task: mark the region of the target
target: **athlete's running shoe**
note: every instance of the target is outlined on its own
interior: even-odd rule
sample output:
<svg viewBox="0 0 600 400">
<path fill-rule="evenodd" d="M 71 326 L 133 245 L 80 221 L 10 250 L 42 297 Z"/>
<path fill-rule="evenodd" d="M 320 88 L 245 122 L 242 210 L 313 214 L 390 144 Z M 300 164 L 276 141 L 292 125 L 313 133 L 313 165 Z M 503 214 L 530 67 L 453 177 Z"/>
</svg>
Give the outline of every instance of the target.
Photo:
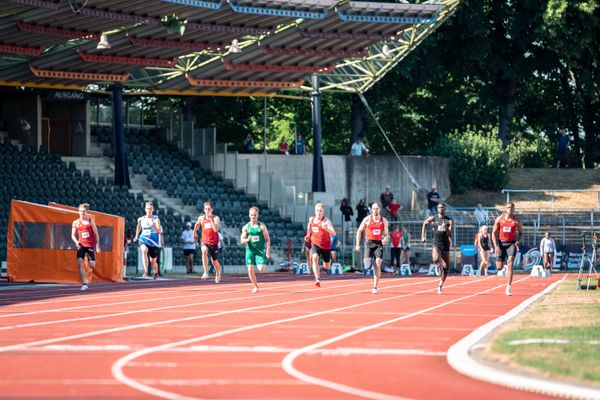
<svg viewBox="0 0 600 400">
<path fill-rule="evenodd" d="M 83 291 L 87 290 L 88 288 L 89 287 L 85 284 L 83 285 L 82 285 L 80 290 Z"/>
<path fill-rule="evenodd" d="M 205 271 L 201 277 L 201 279 L 208 279 L 208 277 L 209 277 L 207 273 Z"/>
<path fill-rule="evenodd" d="M 156 271 L 153 276 L 154 281 L 155 280 L 158 279 L 159 275 L 158 271 L 157 273 Z"/>
<path fill-rule="evenodd" d="M 221 280 L 220 276 L 215 276 L 215 283 L 218 283 L 216 284 L 220 283 L 220 278 Z"/>
<path fill-rule="evenodd" d="M 259 290 L 258 286 L 257 288 L 256 286 L 252 291 L 253 294 L 258 292 Z"/>
<path fill-rule="evenodd" d="M 372 294 L 376 294 L 378 293 L 378 289 L 375 287 L 374 286 L 371 292 Z"/>
<path fill-rule="evenodd" d="M 507 285 L 505 292 L 505 295 L 508 296 L 512 296 L 511 287 L 510 285 Z"/>
<path fill-rule="evenodd" d="M 443 288 L 440 284 L 440 286 L 438 286 L 438 290 L 437 291 L 438 295 L 442 295 L 443 293 Z"/>
<path fill-rule="evenodd" d="M 321 287 L 321 285 L 320 280 L 316 280 L 315 282 L 315 286 L 320 287 Z"/>
<path fill-rule="evenodd" d="M 143 279 L 147 279 L 150 278 L 148 274 L 143 274 L 142 277 Z"/>
</svg>

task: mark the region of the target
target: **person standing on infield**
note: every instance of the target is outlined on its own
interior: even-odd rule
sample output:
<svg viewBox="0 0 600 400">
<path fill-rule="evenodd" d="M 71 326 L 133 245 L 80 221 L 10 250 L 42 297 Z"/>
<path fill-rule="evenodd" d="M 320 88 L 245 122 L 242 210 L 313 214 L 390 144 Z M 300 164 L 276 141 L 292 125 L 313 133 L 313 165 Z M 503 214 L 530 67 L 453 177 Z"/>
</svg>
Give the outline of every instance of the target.
<svg viewBox="0 0 600 400">
<path fill-rule="evenodd" d="M 321 287 L 320 279 L 319 260 L 320 256 L 323 260 L 323 265 L 325 269 L 329 268 L 331 260 L 331 236 L 336 235 L 332 222 L 324 215 L 324 203 L 317 203 L 315 206 L 315 216 L 310 217 L 307 226 L 307 233 L 305 237 L 305 241 L 310 240 L 312 245 L 311 250 L 311 255 L 312 267 L 315 278 L 315 286 Z"/>
<path fill-rule="evenodd" d="M 194 227 L 194 238 L 197 238 L 197 232 L 199 228 L 201 231 L 201 244 L 202 260 L 204 271 L 201 279 L 208 279 L 208 256 L 210 255 L 212 264 L 215 270 L 215 283 L 219 283 L 221 278 L 221 267 L 218 258 L 219 230 L 220 218 L 212 213 L 214 209 L 211 201 L 204 202 L 204 215 L 200 215 Z"/>
<path fill-rule="evenodd" d="M 258 269 L 260 273 L 265 272 L 267 259 L 270 259 L 270 237 L 266 225 L 258 221 L 259 210 L 256 206 L 249 209 L 249 222 L 243 226 L 240 240 L 242 244 L 246 244 L 246 253 L 245 257 L 248 270 L 248 275 L 254 287 L 251 293 L 256 293 L 259 289 L 254 269 L 255 265 Z"/>
<path fill-rule="evenodd" d="M 369 258 L 374 259 L 375 263 L 372 294 L 378 294 L 378 284 L 381 273 L 381 267 L 383 255 L 383 247 L 389 239 L 389 235 L 388 220 L 381 215 L 381 208 L 378 202 L 374 202 L 371 206 L 372 214 L 364 219 L 361 223 L 356 234 L 356 251 L 360 253 L 360 243 L 363 230 L 367 233 L 365 234 L 366 242 L 365 244 L 366 250 L 365 258 Z"/>
<path fill-rule="evenodd" d="M 513 278 L 513 267 L 515 256 L 519 251 L 520 243 L 523 237 L 523 230 L 522 225 L 514 213 L 514 203 L 510 202 L 506 204 L 506 211 L 496 218 L 493 228 L 492 235 L 492 239 L 497 257 L 496 262 L 498 273 L 504 268 L 505 261 L 507 266 L 507 273 L 508 281 L 505 292 L 507 296 L 512 296 L 511 286 Z M 517 238 L 517 231 L 518 233 L 518 241 Z"/>
<path fill-rule="evenodd" d="M 85 203 L 79 205 L 78 210 L 79 214 L 79 218 L 72 223 L 72 228 L 71 237 L 77 248 L 77 263 L 79 272 L 82 282 L 81 290 L 84 291 L 88 289 L 89 282 L 87 280 L 84 263 L 84 258 L 87 254 L 88 264 L 92 271 L 95 267 L 95 252 L 100 253 L 100 240 L 97 227 L 95 222 L 88 214 L 89 204 Z"/>
<path fill-rule="evenodd" d="M 452 242 L 452 232 L 453 220 L 445 214 L 446 210 L 446 205 L 440 202 L 437 206 L 437 215 L 428 217 L 423 223 L 422 228 L 422 235 L 421 239 L 424 244 L 427 240 L 426 235 L 426 226 L 433 223 L 432 238 L 432 260 L 436 267 L 436 271 L 441 277 L 438 286 L 438 294 L 443 294 L 443 285 L 447 277 L 449 268 L 449 254 Z"/>
</svg>

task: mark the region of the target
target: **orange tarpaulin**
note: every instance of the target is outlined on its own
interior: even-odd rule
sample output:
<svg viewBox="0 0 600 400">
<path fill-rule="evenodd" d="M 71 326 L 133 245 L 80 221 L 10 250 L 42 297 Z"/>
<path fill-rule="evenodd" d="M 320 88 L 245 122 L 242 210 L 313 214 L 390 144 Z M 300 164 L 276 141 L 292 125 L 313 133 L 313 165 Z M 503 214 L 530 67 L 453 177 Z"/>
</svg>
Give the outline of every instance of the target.
<svg viewBox="0 0 600 400">
<path fill-rule="evenodd" d="M 71 238 L 72 222 L 78 218 L 77 209 L 53 203 L 49 206 L 20 201 L 12 199 L 7 238 L 7 273 L 18 282 L 34 281 L 38 282 L 81 283 L 76 262 L 76 248 Z M 96 264 L 92 281 L 123 282 L 124 218 L 90 211 L 89 215 L 95 220 L 99 231 L 101 252 L 96 254 Z"/>
</svg>

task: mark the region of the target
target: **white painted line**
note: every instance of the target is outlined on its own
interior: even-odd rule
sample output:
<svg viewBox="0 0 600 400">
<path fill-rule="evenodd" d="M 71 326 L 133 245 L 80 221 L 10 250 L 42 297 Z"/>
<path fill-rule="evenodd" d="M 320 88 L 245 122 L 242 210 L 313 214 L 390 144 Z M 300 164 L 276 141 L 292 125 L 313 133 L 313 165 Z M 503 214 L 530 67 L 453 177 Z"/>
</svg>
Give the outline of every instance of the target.
<svg viewBox="0 0 600 400">
<path fill-rule="evenodd" d="M 508 344 L 513 346 L 518 345 L 541 344 L 566 344 L 570 343 L 570 340 L 561 339 L 541 338 L 533 338 L 531 339 L 515 340 L 508 342 Z"/>
<path fill-rule="evenodd" d="M 148 385 L 173 386 L 215 386 L 245 385 L 262 386 L 271 386 L 275 385 L 294 386 L 304 386 L 306 384 L 295 379 L 246 379 L 241 378 L 237 379 L 144 379 L 140 381 Z"/>
<path fill-rule="evenodd" d="M 231 302 L 236 300 L 255 299 L 256 295 L 249 295 L 247 296 L 208 301 L 206 300 L 199 302 L 152 308 L 147 308 L 140 310 L 134 310 L 115 313 L 96 315 L 81 317 L 55 320 L 36 322 L 21 324 L 4 326 L 0 326 L 0 331 L 12 330 L 22 328 L 45 326 L 57 324 L 92 320 L 129 315 L 139 314 L 184 308 L 202 305 Z M 142 300 L 137 300 L 132 302 L 151 303 L 158 300 L 184 298 L 210 295 L 211 294 L 226 294 L 230 293 L 243 292 L 248 293 L 247 289 L 244 290 L 206 293 L 202 293 L 194 295 L 184 296 L 177 296 L 162 298 L 145 298 Z M 278 286 L 274 288 L 284 288 L 300 286 L 305 287 L 306 283 L 301 284 Z M 268 293 L 262 297 L 282 295 L 287 295 L 287 293 Z M 342 285 L 342 287 L 347 286 L 352 286 L 363 285 L 364 281 L 347 285 Z M 114 303 L 115 304 L 127 304 L 130 302 Z M 83 307 L 93 307 L 92 305 Z M 318 289 L 310 289 L 313 290 L 320 290 Z"/>
<path fill-rule="evenodd" d="M 366 292 L 364 289 L 351 292 L 347 292 L 290 301 L 232 310 L 218 312 L 210 314 L 205 314 L 167 320 L 128 325 L 83 333 L 53 338 L 34 341 L 0 347 L 0 353 L 28 348 L 33 346 L 37 346 L 101 335 L 104 334 L 162 325 L 221 316 L 254 310 L 312 301 L 341 296 L 353 295 Z M 299 291 L 299 293 L 308 292 L 321 292 L 329 288 L 335 289 L 353 286 L 369 284 L 362 280 L 360 283 L 356 283 L 345 285 L 330 286 L 326 288 L 312 288 L 307 290 Z M 398 287 L 425 284 L 432 284 L 430 279 L 421 281 L 396 285 L 393 287 Z M 212 302 L 214 303 L 230 301 L 257 297 L 251 294 L 250 296 L 228 300 L 226 299 Z M 275 293 L 273 294 L 264 294 L 262 297 L 281 295 L 287 293 Z M 209 304 L 209 302 L 205 302 L 201 304 Z"/>
<path fill-rule="evenodd" d="M 455 299 L 408 314 L 357 329 L 320 342 L 315 343 L 290 353 L 282 360 L 282 367 L 285 372 L 305 382 L 320 386 L 351 395 L 365 398 L 381 400 L 403 400 L 407 398 L 393 395 L 358 388 L 316 377 L 302 372 L 294 367 L 294 361 L 300 356 L 321 347 L 323 347 L 358 334 L 387 325 L 432 311 L 463 300 L 471 298 L 496 290 L 506 285 L 502 284 L 489 289 Z M 529 279 L 528 277 L 515 281 L 514 283 Z"/>
<path fill-rule="evenodd" d="M 470 356 L 470 349 L 498 327 L 517 316 L 533 303 L 556 288 L 556 286 L 565 280 L 566 274 L 560 281 L 556 281 L 541 292 L 529 298 L 502 316 L 482 326 L 452 346 L 448 349 L 447 359 L 449 364 L 457 371 L 472 378 L 515 389 L 529 391 L 546 395 L 577 399 L 600 399 L 600 391 L 596 388 L 589 388 L 570 383 L 566 383 L 526 376 L 496 368 L 480 362 Z"/>
<path fill-rule="evenodd" d="M 322 311 L 304 315 L 281 319 L 217 332 L 207 335 L 164 344 L 136 351 L 125 356 L 116 361 L 112 367 L 112 373 L 115 378 L 121 382 L 135 389 L 148 394 L 162 398 L 184 400 L 197 398 L 182 395 L 153 387 L 129 377 L 123 371 L 124 367 L 134 360 L 146 355 L 206 340 L 222 337 L 227 335 L 275 325 L 309 318 L 378 303 L 390 300 L 394 300 L 419 294 L 434 292 L 437 288 L 389 297 L 384 297 L 374 300 Z M 452 285 L 447 285 L 447 287 L 466 285 L 480 282 L 483 280 L 476 281 L 472 280 Z M 394 287 L 410 286 L 412 284 L 406 284 L 394 285 Z M 354 294 L 364 292 L 362 291 L 351 292 L 346 294 Z M 430 283 L 438 279 L 424 281 Z M 300 302 L 298 301 L 288 302 L 288 304 Z M 336 297 L 336 295 L 326 296 L 329 297 Z M 486 280 L 491 278 L 483 278 Z"/>
<path fill-rule="evenodd" d="M 142 303 L 145 304 L 150 304 L 157 301 L 187 298 L 201 297 L 213 295 L 229 294 L 243 292 L 248 293 L 247 284 L 244 289 L 212 292 L 205 292 L 187 295 L 152 298 L 148 296 L 144 292 L 144 298 L 140 300 L 135 300 L 119 302 L 92 304 L 81 306 L 60 308 L 1 315 L 0 318 L 13 317 L 17 317 L 29 315 L 34 315 L 46 313 L 51 313 L 77 310 L 100 307 Z M 35 324 L 42 324 L 46 325 L 56 323 L 62 323 L 74 321 L 78 321 L 81 319 L 65 319 L 61 320 L 47 321 L 36 323 L 22 324 L 0 327 L 0 331 L 24 327 L 39 326 Z M 287 285 L 270 287 L 269 290 L 273 289 L 286 288 L 298 286 L 306 286 L 306 283 L 299 284 L 295 285 Z M 108 314 L 105 316 L 117 316 L 123 314 Z M 151 311 L 157 311 L 166 308 L 158 308 L 156 309 L 151 309 Z M 150 311 L 147 309 L 137 311 L 144 312 Z M 94 316 L 93 318 L 101 318 L 104 316 Z M 137 292 L 136 296 L 139 297 L 141 294 Z M 82 317 L 85 318 L 91 318 L 93 317 Z M 199 304 L 195 302 L 193 305 Z M 171 291 L 168 293 L 175 293 Z M 165 294 L 163 292 L 159 294 Z M 176 307 L 182 307 L 180 305 Z"/>
<path fill-rule="evenodd" d="M 447 352 L 437 352 L 418 349 L 396 349 L 374 348 L 337 348 L 335 349 L 319 349 L 311 351 L 309 354 L 319 355 L 336 356 L 367 355 L 392 355 L 397 356 L 401 355 L 416 356 L 445 356 Z M 195 352 L 218 353 L 281 353 L 286 354 L 298 349 L 290 348 L 271 346 L 238 346 L 196 345 L 198 346 L 178 347 L 163 352 Z"/>
</svg>

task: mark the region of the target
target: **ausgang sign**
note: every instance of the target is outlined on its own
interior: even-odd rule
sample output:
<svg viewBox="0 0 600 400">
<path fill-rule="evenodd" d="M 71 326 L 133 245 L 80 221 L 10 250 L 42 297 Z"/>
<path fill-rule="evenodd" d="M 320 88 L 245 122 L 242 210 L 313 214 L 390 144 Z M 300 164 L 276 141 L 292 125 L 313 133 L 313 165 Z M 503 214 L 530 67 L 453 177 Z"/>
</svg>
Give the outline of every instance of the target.
<svg viewBox="0 0 600 400">
<path fill-rule="evenodd" d="M 83 101 L 87 100 L 89 96 L 88 93 L 77 91 L 56 91 L 52 90 L 47 92 L 47 98 L 51 100 L 74 101 Z"/>
</svg>

